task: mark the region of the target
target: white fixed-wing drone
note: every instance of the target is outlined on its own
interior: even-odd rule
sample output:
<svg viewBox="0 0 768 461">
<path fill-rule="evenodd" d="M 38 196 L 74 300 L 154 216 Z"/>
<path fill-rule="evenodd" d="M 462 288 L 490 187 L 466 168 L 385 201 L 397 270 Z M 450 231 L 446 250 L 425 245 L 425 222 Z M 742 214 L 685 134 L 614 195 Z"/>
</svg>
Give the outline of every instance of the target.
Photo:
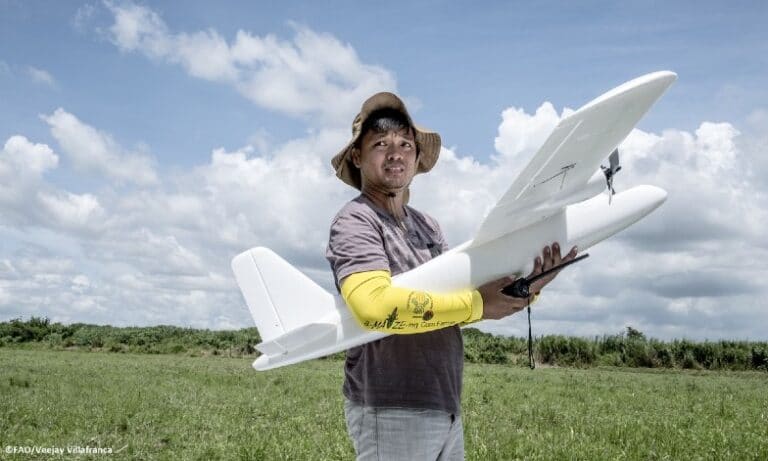
<svg viewBox="0 0 768 461">
<path fill-rule="evenodd" d="M 539 250 L 552 242 L 559 242 L 562 248 L 578 247 L 581 252 L 633 224 L 660 206 L 666 199 L 666 191 L 654 186 L 641 185 L 617 194 L 613 189 L 614 174 L 620 169 L 617 148 L 643 116 L 676 79 L 676 73 L 664 71 L 645 75 L 610 90 L 561 120 L 539 150 L 486 217 L 474 238 L 412 270 L 393 277 L 393 285 L 434 292 L 447 292 L 474 288 L 505 275 L 528 273 Z M 385 333 L 368 331 L 360 327 L 341 297 L 326 291 L 268 248 L 256 247 L 240 254 L 231 260 L 233 271 L 262 339 L 256 347 L 262 354 L 252 365 L 258 370 L 266 370 L 324 356 L 385 337 Z M 609 156 L 609 167 L 600 165 Z M 602 194 L 607 184 L 608 195 Z"/>
</svg>

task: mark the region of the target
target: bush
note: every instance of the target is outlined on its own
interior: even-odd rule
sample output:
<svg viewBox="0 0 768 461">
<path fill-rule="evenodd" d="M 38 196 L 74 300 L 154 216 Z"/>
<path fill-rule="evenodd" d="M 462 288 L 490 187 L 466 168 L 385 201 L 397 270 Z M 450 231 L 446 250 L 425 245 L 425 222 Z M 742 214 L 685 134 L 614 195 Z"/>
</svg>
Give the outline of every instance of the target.
<svg viewBox="0 0 768 461">
<path fill-rule="evenodd" d="M 112 337 L 105 342 L 103 348 L 110 352 L 124 353 L 129 349 L 126 345 L 116 341 Z"/>
<path fill-rule="evenodd" d="M 672 352 L 670 348 L 665 344 L 655 340 L 651 342 L 652 347 L 654 348 L 658 366 L 666 368 L 670 368 L 674 367 L 674 357 Z"/>
<path fill-rule="evenodd" d="M 46 341 L 49 346 L 53 348 L 57 348 L 62 346 L 64 341 L 63 336 L 59 333 L 51 333 L 46 337 Z"/>
<path fill-rule="evenodd" d="M 535 347 L 538 352 L 541 362 L 558 365 L 579 366 L 584 366 L 591 365 L 596 361 L 597 355 L 595 351 L 594 343 L 582 338 L 572 337 L 567 337 L 559 336 L 546 336 L 537 340 Z"/>
<path fill-rule="evenodd" d="M 32 316 L 27 322 L 22 321 L 20 317 L 6 322 L 0 323 L 0 337 L 10 337 L 12 342 L 25 342 L 40 341 L 48 335 L 50 327 L 50 323 L 49 319 L 36 317 Z"/>
<path fill-rule="evenodd" d="M 753 346 L 751 352 L 751 362 L 752 368 L 759 370 L 768 371 L 768 346 L 765 344 Z"/>
<path fill-rule="evenodd" d="M 701 368 L 700 364 L 696 361 L 693 351 L 687 349 L 684 354 L 681 360 L 681 364 L 682 368 L 687 369 L 693 369 L 697 370 Z"/>
<path fill-rule="evenodd" d="M 179 343 L 175 343 L 170 346 L 169 351 L 171 353 L 178 354 L 186 351 L 186 347 L 183 345 Z"/>
<path fill-rule="evenodd" d="M 521 353 L 526 350 L 525 341 L 517 338 L 498 336 L 482 332 L 474 328 L 467 328 L 463 330 L 464 344 L 464 352 L 465 360 L 472 363 L 505 364 L 510 363 L 510 357 Z"/>
<path fill-rule="evenodd" d="M 618 367 L 625 366 L 625 363 L 623 362 L 621 354 L 617 352 L 609 352 L 611 353 L 600 354 L 597 360 L 597 364 L 603 366 L 611 366 Z"/>
<path fill-rule="evenodd" d="M 92 327 L 82 327 L 73 334 L 71 338 L 72 344 L 76 346 L 87 347 L 91 348 L 103 346 L 104 342 L 98 330 Z"/>
<path fill-rule="evenodd" d="M 628 337 L 626 345 L 625 352 L 623 356 L 623 361 L 626 366 L 635 367 L 646 367 L 648 368 L 657 366 L 658 362 L 655 349 L 642 338 L 642 339 L 636 337 L 629 339 Z"/>
</svg>

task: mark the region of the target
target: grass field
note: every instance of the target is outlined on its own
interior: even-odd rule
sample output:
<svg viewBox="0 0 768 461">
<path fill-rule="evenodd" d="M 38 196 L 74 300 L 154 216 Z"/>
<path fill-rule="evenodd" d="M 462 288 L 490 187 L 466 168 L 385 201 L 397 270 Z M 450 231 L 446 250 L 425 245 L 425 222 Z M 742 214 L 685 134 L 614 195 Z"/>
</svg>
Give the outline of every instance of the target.
<svg viewBox="0 0 768 461">
<path fill-rule="evenodd" d="M 266 459 L 270 460 L 353 459 L 353 451 L 345 433 L 340 388 L 342 377 L 340 361 L 316 361 L 263 373 L 252 371 L 249 359 L 32 350 L 0 348 L 0 459 L 52 459 L 55 455 L 5 453 L 5 447 L 110 447 L 116 454 L 62 455 L 61 459 Z M 768 459 L 768 374 L 757 372 L 703 372 L 541 368 L 536 370 L 495 365 L 468 365 L 465 371 L 464 414 L 467 460 L 553 459 Z"/>
</svg>

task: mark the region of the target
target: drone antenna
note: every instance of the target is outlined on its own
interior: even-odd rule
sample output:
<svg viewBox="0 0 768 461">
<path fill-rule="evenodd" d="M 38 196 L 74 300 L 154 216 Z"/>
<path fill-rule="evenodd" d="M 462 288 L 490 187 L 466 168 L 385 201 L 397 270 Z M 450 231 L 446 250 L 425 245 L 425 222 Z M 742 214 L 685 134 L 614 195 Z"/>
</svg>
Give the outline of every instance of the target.
<svg viewBox="0 0 768 461">
<path fill-rule="evenodd" d="M 522 277 L 515 280 L 512 284 L 508 285 L 502 289 L 502 293 L 508 296 L 523 298 L 530 298 L 530 286 L 531 284 L 552 273 L 584 259 L 588 257 L 589 253 L 584 253 L 578 257 L 542 272 L 530 278 Z"/>
</svg>

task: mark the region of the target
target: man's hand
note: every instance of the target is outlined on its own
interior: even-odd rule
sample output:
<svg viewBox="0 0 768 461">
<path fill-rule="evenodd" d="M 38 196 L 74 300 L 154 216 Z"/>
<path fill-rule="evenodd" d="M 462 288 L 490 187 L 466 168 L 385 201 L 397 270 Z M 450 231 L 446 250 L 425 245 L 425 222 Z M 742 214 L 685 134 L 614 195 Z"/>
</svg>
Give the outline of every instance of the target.
<svg viewBox="0 0 768 461">
<path fill-rule="evenodd" d="M 477 288 L 483 300 L 483 319 L 500 319 L 513 314 L 525 308 L 532 299 L 518 298 L 505 295 L 500 290 L 515 281 L 515 276 L 507 276 L 487 283 Z M 563 258 L 561 256 L 559 244 L 556 242 L 551 246 L 544 247 L 541 257 L 536 257 L 533 270 L 527 277 L 529 279 L 551 268 L 574 259 L 577 253 L 576 246 Z M 555 278 L 559 270 L 531 284 L 530 292 L 538 294 L 545 286 Z"/>
<path fill-rule="evenodd" d="M 549 246 L 545 246 L 542 252 L 542 257 L 537 257 L 534 262 L 534 267 L 532 272 L 526 277 L 529 279 L 553 267 L 556 267 L 575 258 L 577 254 L 577 248 L 573 247 L 565 257 L 561 257 L 560 248 L 559 244 L 556 242 Z M 538 294 L 542 288 L 552 281 L 560 271 L 556 271 L 531 284 L 529 292 Z"/>
<path fill-rule="evenodd" d="M 529 301 L 524 298 L 518 298 L 505 295 L 500 291 L 505 287 L 515 281 L 516 277 L 512 276 L 507 276 L 487 283 L 477 288 L 483 300 L 483 319 L 500 319 L 513 314 L 521 310 L 527 306 Z"/>
</svg>

